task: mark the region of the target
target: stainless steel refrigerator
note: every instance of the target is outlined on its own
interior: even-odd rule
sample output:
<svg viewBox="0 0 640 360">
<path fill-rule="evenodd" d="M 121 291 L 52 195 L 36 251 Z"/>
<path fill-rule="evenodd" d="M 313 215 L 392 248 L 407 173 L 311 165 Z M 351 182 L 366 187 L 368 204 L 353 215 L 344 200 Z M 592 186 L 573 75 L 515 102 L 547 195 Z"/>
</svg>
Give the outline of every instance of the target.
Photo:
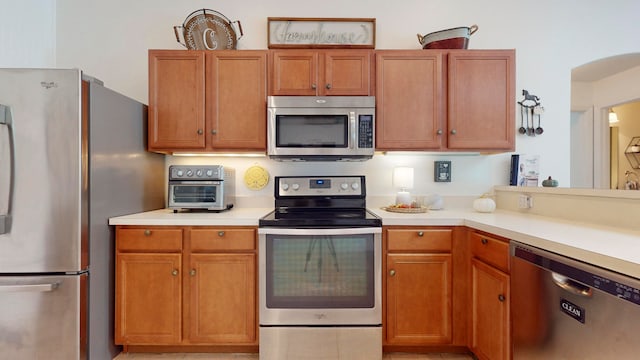
<svg viewBox="0 0 640 360">
<path fill-rule="evenodd" d="M 109 217 L 156 209 L 164 207 L 164 156 L 145 151 L 147 106 L 104 87 L 101 82 L 84 75 L 80 70 L 36 69 L 0 69 L 0 359 L 79 359 L 110 360 L 119 352 L 113 341 L 114 231 L 107 225 Z"/>
</svg>

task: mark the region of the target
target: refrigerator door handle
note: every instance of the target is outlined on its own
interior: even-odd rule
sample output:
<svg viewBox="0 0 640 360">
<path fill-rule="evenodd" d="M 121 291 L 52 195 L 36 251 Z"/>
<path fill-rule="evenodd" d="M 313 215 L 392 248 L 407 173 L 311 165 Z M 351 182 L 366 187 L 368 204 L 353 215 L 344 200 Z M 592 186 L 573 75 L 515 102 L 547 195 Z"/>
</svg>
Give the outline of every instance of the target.
<svg viewBox="0 0 640 360">
<path fill-rule="evenodd" d="M 0 158 L 0 164 L 5 164 L 6 169 L 1 169 L 0 173 L 0 177 L 4 177 L 6 184 L 4 188 L 0 188 L 0 235 L 5 234 L 10 232 L 11 224 L 11 208 L 13 192 L 14 176 L 14 158 L 15 154 L 14 141 L 14 135 L 12 123 L 11 109 L 7 106 L 0 104 L 0 125 L 4 125 L 7 127 L 6 136 L 8 145 L 6 148 L 0 140 L 0 155 L 4 154 L 4 149 L 8 149 L 8 161 L 3 161 Z"/>
<path fill-rule="evenodd" d="M 61 282 L 55 282 L 51 283 L 31 284 L 0 285 L 0 293 L 13 292 L 48 292 L 56 290 L 59 286 Z"/>
</svg>

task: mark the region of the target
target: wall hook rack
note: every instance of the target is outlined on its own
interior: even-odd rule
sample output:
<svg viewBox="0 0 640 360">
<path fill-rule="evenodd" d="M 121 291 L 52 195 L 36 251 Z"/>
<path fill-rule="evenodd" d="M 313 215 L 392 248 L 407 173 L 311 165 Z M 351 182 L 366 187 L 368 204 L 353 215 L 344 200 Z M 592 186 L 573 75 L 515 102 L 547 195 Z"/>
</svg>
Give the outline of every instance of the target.
<svg viewBox="0 0 640 360">
<path fill-rule="evenodd" d="M 521 125 L 518 132 L 523 135 L 533 136 L 540 135 L 545 131 L 541 126 L 541 114 L 544 113 L 544 107 L 542 107 L 539 97 L 533 94 L 530 94 L 528 90 L 523 89 L 522 91 L 523 99 L 517 102 L 520 106 L 521 112 Z M 537 128 L 535 125 L 535 120 L 537 114 Z M 524 126 L 526 121 L 526 127 Z"/>
</svg>

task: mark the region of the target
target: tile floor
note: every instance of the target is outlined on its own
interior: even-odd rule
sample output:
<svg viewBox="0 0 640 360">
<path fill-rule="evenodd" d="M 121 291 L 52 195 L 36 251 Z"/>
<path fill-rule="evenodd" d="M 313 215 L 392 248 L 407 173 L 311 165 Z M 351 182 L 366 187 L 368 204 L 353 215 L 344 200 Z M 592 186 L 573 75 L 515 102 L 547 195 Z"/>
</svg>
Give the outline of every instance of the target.
<svg viewBox="0 0 640 360">
<path fill-rule="evenodd" d="M 117 356 L 114 360 L 258 360 L 258 354 L 227 354 L 195 353 L 190 354 L 176 353 L 153 354 L 151 353 L 124 353 Z M 462 354 L 439 353 L 423 354 L 393 353 L 388 353 L 383 355 L 383 360 L 438 360 L 442 359 L 451 360 L 472 360 L 473 356 Z"/>
</svg>

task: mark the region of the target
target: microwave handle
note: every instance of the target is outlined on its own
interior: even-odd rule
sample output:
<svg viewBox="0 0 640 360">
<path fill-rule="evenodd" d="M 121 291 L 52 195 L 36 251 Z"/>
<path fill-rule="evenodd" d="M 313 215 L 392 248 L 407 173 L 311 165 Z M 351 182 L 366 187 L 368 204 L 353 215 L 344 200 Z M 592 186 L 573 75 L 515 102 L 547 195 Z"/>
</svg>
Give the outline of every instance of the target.
<svg viewBox="0 0 640 360">
<path fill-rule="evenodd" d="M 353 112 L 349 112 L 350 126 L 350 132 L 351 136 L 349 148 L 351 149 L 355 149 L 356 148 L 357 140 L 357 129 L 356 116 L 355 112 L 351 111 Z"/>
</svg>

